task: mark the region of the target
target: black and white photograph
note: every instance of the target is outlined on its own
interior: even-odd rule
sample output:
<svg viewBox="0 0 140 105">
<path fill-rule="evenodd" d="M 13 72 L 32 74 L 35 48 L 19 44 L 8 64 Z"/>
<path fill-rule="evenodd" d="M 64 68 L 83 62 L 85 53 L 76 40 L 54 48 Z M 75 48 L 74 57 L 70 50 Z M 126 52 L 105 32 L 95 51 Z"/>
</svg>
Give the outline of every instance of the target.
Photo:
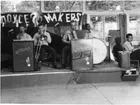
<svg viewBox="0 0 140 105">
<path fill-rule="evenodd" d="M 0 18 L 1 24 L 1 44 L 1 60 L 0 85 L 1 83 L 0 92 L 0 104 L 75 104 L 108 105 L 140 105 L 140 38 L 140 0 L 0 0 L 1 10 L 1 14 Z"/>
</svg>

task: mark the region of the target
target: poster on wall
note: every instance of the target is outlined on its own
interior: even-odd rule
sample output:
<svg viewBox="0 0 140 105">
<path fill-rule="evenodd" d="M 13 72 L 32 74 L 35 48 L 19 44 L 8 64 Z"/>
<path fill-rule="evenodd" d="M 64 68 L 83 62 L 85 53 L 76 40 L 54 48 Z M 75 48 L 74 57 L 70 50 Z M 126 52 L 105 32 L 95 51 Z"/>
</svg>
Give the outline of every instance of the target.
<svg viewBox="0 0 140 105">
<path fill-rule="evenodd" d="M 80 23 L 82 15 L 82 12 L 65 12 L 49 13 L 45 13 L 39 14 L 36 12 L 32 12 L 34 13 L 5 13 L 1 14 L 1 27 L 19 27 L 20 24 L 26 24 L 26 26 L 35 27 L 37 27 L 38 24 L 43 23 L 48 25 L 49 26 L 54 26 L 58 21 L 60 25 L 68 25 L 72 19 L 73 20 L 74 20 Z"/>
</svg>

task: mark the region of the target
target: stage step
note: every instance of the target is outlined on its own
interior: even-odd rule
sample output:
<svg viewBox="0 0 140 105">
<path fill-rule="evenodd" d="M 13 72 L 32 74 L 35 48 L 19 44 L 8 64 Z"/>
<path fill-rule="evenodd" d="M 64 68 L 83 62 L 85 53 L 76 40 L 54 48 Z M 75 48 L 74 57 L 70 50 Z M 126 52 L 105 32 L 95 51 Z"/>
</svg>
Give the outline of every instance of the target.
<svg viewBox="0 0 140 105">
<path fill-rule="evenodd" d="M 101 67 L 103 68 L 97 68 L 93 70 L 78 72 L 77 74 L 77 72 L 66 69 L 62 70 L 58 69 L 52 69 L 44 68 L 44 69 L 40 71 L 30 72 L 15 72 L 17 73 L 10 72 L 6 72 L 1 74 L 1 88 L 17 88 L 21 87 L 36 86 L 45 85 L 62 84 L 68 84 L 74 83 L 76 82 L 80 84 L 83 83 L 90 83 L 115 82 L 119 82 L 121 81 L 121 77 L 120 79 L 122 69 L 121 69 L 117 67 L 111 67 L 105 68 Z"/>
</svg>

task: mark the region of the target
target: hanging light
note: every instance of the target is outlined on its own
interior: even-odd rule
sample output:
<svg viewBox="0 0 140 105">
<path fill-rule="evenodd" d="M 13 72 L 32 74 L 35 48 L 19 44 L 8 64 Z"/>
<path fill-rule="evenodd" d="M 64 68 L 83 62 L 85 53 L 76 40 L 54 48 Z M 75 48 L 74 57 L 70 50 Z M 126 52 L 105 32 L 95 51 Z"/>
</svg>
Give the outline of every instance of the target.
<svg viewBox="0 0 140 105">
<path fill-rule="evenodd" d="M 56 6 L 55 9 L 56 11 L 60 11 L 60 7 L 58 6 Z"/>
<path fill-rule="evenodd" d="M 97 15 L 95 18 L 96 22 L 98 19 Z"/>
</svg>

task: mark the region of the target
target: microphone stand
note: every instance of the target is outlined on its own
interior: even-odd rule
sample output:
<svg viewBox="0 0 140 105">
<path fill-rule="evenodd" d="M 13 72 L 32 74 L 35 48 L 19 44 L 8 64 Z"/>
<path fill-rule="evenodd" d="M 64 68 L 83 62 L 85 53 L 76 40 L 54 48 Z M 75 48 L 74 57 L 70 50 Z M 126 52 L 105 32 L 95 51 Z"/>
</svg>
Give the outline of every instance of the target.
<svg viewBox="0 0 140 105">
<path fill-rule="evenodd" d="M 108 62 L 111 62 L 110 53 L 110 40 L 111 36 L 109 34 L 108 39 L 108 44 L 109 42 L 108 51 L 108 56 L 109 54 L 108 58 Z"/>
</svg>

